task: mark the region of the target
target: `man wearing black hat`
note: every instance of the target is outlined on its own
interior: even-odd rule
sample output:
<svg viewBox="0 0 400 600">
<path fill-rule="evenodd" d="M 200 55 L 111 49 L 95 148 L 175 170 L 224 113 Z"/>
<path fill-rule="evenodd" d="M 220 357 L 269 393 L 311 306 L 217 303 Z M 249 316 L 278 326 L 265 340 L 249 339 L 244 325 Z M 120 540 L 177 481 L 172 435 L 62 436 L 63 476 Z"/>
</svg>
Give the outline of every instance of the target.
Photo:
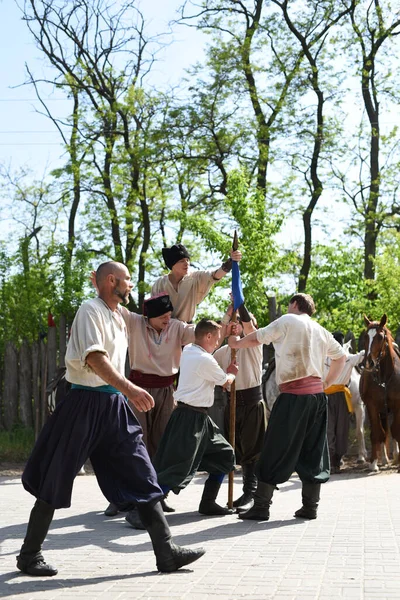
<svg viewBox="0 0 400 600">
<path fill-rule="evenodd" d="M 170 416 L 174 408 L 173 383 L 178 372 L 183 346 L 194 341 L 194 326 L 172 318 L 173 306 L 168 294 L 163 293 L 145 300 L 143 307 L 143 316 L 123 309 L 122 313 L 127 326 L 129 342 L 128 351 L 131 370 L 129 377 L 130 381 L 149 392 L 154 399 L 155 405 L 148 413 L 135 413 L 143 429 L 144 440 L 151 458 L 153 457 Z"/>
<path fill-rule="evenodd" d="M 162 254 L 166 265 L 170 270 L 169 274 L 161 277 L 153 284 L 151 292 L 153 296 L 163 292 L 168 294 L 174 307 L 172 317 L 182 321 L 191 322 L 195 314 L 197 305 L 207 296 L 213 284 L 223 278 L 232 269 L 232 260 L 239 262 L 242 257 L 240 251 L 235 251 L 231 250 L 230 258 L 222 264 L 220 268 L 215 271 L 189 271 L 190 263 L 190 256 L 185 246 L 181 244 L 174 244 L 171 248 L 162 248 Z"/>
<path fill-rule="evenodd" d="M 147 448 L 150 458 L 154 456 L 160 440 L 174 407 L 174 381 L 179 369 L 179 365 L 183 346 L 194 341 L 194 326 L 171 318 L 173 307 L 167 294 L 163 293 L 145 300 L 143 307 L 143 315 L 139 315 L 121 307 L 121 312 L 127 328 L 128 336 L 128 350 L 130 369 L 129 380 L 136 385 L 148 392 L 154 398 L 154 406 L 147 412 L 139 412 L 132 404 L 132 409 L 143 430 L 143 439 Z M 106 516 L 115 516 L 118 512 L 117 507 L 110 503 L 105 512 Z M 162 504 L 164 510 L 171 510 L 163 499 Z"/>
</svg>

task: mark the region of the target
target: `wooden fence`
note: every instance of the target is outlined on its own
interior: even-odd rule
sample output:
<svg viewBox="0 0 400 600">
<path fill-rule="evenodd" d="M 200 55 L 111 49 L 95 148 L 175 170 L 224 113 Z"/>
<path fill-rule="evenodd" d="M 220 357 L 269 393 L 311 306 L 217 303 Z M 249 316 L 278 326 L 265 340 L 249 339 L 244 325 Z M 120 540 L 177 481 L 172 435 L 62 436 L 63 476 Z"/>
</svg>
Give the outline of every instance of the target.
<svg viewBox="0 0 400 600">
<path fill-rule="evenodd" d="M 58 326 L 49 326 L 46 337 L 42 337 L 32 344 L 24 341 L 18 350 L 12 342 L 7 342 L 5 349 L 0 375 L 0 380 L 2 393 L 0 399 L 0 427 L 10 431 L 15 425 L 20 424 L 25 427 L 34 427 L 36 436 L 38 434 L 54 404 L 54 393 L 50 384 L 65 367 L 65 356 L 68 333 L 66 320 L 64 316 L 60 316 Z"/>
<path fill-rule="evenodd" d="M 9 431 L 17 424 L 27 427 L 34 427 L 36 436 L 45 422 L 49 414 L 55 408 L 55 386 L 51 384 L 57 382 L 65 367 L 65 355 L 68 336 L 68 327 L 65 316 L 59 316 L 58 325 L 48 327 L 47 335 L 30 345 L 26 340 L 18 350 L 11 341 L 6 344 L 3 360 L 0 360 L 0 412 L 0 427 Z M 268 302 L 269 322 L 274 320 L 281 315 L 281 310 L 274 297 L 269 297 Z M 349 331 L 345 338 L 353 340 L 353 352 L 357 352 L 361 345 L 359 340 L 354 339 L 354 335 Z M 264 345 L 264 363 L 269 361 L 273 355 L 273 347 Z M 396 341 L 400 346 L 400 327 L 395 334 Z"/>
</svg>

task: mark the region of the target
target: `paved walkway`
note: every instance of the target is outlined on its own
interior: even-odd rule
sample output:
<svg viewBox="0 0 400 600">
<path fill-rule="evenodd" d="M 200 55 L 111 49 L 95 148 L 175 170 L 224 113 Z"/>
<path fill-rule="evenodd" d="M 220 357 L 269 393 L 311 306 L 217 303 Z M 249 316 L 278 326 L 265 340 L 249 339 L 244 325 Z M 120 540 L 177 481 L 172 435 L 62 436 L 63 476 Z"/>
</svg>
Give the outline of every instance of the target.
<svg viewBox="0 0 400 600">
<path fill-rule="evenodd" d="M 207 554 L 189 569 L 172 574 L 155 573 L 155 562 L 147 533 L 133 530 L 126 524 L 123 517 L 107 518 L 101 513 L 107 504 L 99 490 L 94 475 L 76 478 L 71 509 L 57 511 L 45 544 L 45 555 L 48 561 L 58 567 L 59 573 L 55 578 L 28 578 L 15 570 L 15 558 L 22 541 L 33 498 L 23 490 L 18 478 L 0 478 L 0 597 L 22 600 L 78 599 L 131 600 L 208 600 L 276 600 L 335 600 L 343 598 L 355 600 L 371 600 L 400 599 L 400 474 L 362 474 L 354 475 L 335 475 L 322 489 L 322 501 L 317 521 L 305 522 L 293 519 L 293 512 L 300 506 L 300 483 L 295 476 L 275 494 L 270 521 L 262 524 L 239 520 L 236 516 L 222 517 L 203 517 L 196 512 L 204 479 L 200 474 L 180 496 L 171 496 L 171 503 L 178 509 L 168 517 L 175 540 L 184 545 L 205 545 Z M 219 495 L 223 502 L 227 495 L 227 484 Z M 238 476 L 235 494 L 241 489 Z"/>
</svg>

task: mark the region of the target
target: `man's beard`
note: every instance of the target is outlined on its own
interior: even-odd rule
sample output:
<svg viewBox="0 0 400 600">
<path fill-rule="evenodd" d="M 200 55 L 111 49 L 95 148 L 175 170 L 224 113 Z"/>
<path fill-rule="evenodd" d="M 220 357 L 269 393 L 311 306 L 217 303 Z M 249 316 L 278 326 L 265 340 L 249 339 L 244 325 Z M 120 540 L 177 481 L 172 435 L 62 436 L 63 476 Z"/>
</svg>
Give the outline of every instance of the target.
<svg viewBox="0 0 400 600">
<path fill-rule="evenodd" d="M 126 291 L 124 295 L 120 290 L 116 289 L 115 288 L 114 292 L 123 302 L 124 304 L 128 304 L 129 302 L 129 295 L 130 295 L 129 291 Z"/>
</svg>

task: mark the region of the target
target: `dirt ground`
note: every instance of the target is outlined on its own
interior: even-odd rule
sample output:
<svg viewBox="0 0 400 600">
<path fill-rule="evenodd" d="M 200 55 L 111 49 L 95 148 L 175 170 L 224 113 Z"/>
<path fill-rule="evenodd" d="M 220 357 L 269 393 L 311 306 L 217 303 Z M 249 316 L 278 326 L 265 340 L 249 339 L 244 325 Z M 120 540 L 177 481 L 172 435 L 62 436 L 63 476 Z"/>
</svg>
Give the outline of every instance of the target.
<svg viewBox="0 0 400 600">
<path fill-rule="evenodd" d="M 358 464 L 356 456 L 352 456 L 348 457 L 345 457 L 343 466 L 341 467 L 341 471 L 343 474 L 362 473 L 368 474 L 369 472 L 368 463 Z M 7 477 L 17 477 L 21 476 L 24 466 L 23 464 L 9 463 L 0 463 L 0 476 Z M 385 466 L 380 466 L 380 474 L 396 474 L 400 472 L 399 465 L 389 464 Z M 85 475 L 93 475 L 93 470 L 89 460 L 85 465 Z"/>
<path fill-rule="evenodd" d="M 354 426 L 350 426 L 349 437 L 348 453 L 344 459 L 344 463 L 340 470 L 345 474 L 370 473 L 368 463 L 358 464 L 357 459 L 358 446 Z M 24 467 L 23 463 L 0 462 L 0 476 L 11 477 L 17 477 L 21 475 Z M 384 466 L 379 465 L 380 473 L 383 474 L 400 473 L 400 466 L 390 463 L 388 465 Z M 85 465 L 85 471 L 87 475 L 93 475 L 93 470 L 89 459 Z M 370 450 L 369 430 L 366 426 L 365 435 L 365 441 L 368 453 Z"/>
<path fill-rule="evenodd" d="M 4 463 L 0 463 L 0 476 L 7 477 L 17 477 L 21 476 L 24 468 L 24 464 L 20 463 L 2 462 Z M 91 465 L 89 460 L 85 465 L 85 474 L 90 475 L 94 475 Z"/>
</svg>

